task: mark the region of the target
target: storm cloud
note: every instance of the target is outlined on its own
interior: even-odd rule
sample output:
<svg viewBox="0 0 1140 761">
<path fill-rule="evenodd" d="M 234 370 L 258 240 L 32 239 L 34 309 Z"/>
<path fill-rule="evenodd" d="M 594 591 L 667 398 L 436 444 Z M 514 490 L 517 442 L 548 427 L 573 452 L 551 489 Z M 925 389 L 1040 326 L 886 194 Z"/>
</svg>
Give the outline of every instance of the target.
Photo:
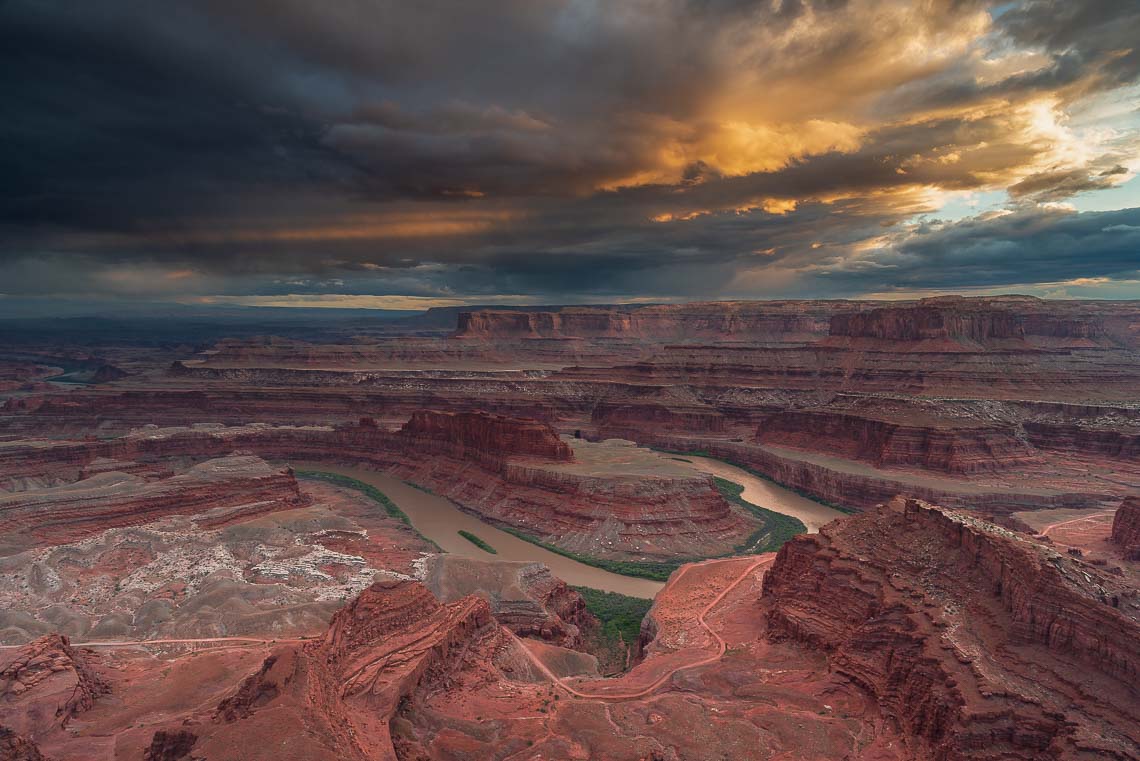
<svg viewBox="0 0 1140 761">
<path fill-rule="evenodd" d="M 850 295 L 1036 286 L 1059 294 L 1072 281 L 1086 289 L 1136 281 L 1139 130 L 1140 10 L 1124 2 L 904 2 L 777 0 L 636 0 L 618 4 L 570 0 L 405 3 L 392 0 L 193 2 L 7 0 L 0 9 L 0 294 L 58 297 L 78 294 L 199 301 L 330 295 L 551 301 Z"/>
</svg>

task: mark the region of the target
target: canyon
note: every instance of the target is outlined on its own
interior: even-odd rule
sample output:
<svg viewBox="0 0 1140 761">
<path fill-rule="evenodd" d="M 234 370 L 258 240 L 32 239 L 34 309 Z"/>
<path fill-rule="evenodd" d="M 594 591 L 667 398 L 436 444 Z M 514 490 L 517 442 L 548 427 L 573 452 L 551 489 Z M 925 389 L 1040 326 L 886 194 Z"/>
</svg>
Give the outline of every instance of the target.
<svg viewBox="0 0 1140 761">
<path fill-rule="evenodd" d="M 701 761 L 714 758 L 989 759 L 1126 759 L 1140 756 L 1136 679 L 1140 664 L 1140 304 L 1000 297 L 897 301 L 799 301 L 440 310 L 378 324 L 328 321 L 289 335 L 228 337 L 201 345 L 117 342 L 11 350 L 0 372 L 0 758 L 223 759 L 237 746 L 251 759 L 607 758 Z"/>
<path fill-rule="evenodd" d="M 375 582 L 333 616 L 325 633 L 307 638 L 244 645 L 205 641 L 189 660 L 213 676 L 196 682 L 175 647 L 81 649 L 52 635 L 11 651 L 0 673 L 23 686 L 5 692 L 0 716 L 22 718 L 10 732 L 64 758 L 85 742 L 118 754 L 169 753 L 168 757 L 222 757 L 239 742 L 249 758 L 336 758 L 393 759 L 485 754 L 564 758 L 850 757 L 855 758 L 1130 758 L 1140 746 L 1134 681 L 1140 664 L 1140 598 L 1127 580 L 1034 538 L 994 526 L 962 512 L 901 499 L 790 541 L 777 553 L 684 565 L 661 591 L 643 624 L 639 662 L 617 678 L 600 678 L 567 643 L 525 637 L 532 630 L 476 592 L 453 587 L 442 602 L 421 582 L 392 578 Z M 103 734 L 157 694 L 163 707 L 113 738 Z M 513 588 L 530 570 L 515 568 L 474 571 L 483 581 L 495 576 Z M 473 567 L 462 563 L 453 579 L 467 586 Z M 307 726 L 304 735 L 281 734 L 287 726 Z M 529 588 L 558 589 L 549 579 Z M 182 684 L 183 693 L 166 694 L 172 684 Z M 60 703 L 64 692 L 79 702 Z"/>
</svg>

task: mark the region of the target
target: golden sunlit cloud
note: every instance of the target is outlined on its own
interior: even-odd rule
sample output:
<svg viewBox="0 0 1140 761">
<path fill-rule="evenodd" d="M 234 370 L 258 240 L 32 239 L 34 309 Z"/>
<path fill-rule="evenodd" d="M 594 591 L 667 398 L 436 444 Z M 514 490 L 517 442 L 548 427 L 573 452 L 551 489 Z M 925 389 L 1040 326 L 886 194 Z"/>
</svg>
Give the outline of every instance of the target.
<svg viewBox="0 0 1140 761">
<path fill-rule="evenodd" d="M 457 4 L 442 15 L 415 3 L 367 2 L 331 14 L 322 4 L 287 3 L 264 15 L 208 2 L 182 45 L 166 45 L 170 20 L 156 5 L 104 0 L 133 14 L 129 40 L 92 10 L 12 8 L 34 34 L 0 52 L 22 86 L 12 104 L 18 124 L 44 125 L 42 130 L 16 130 L 4 146 L 5 196 L 13 206 L 0 247 L 0 283 L 6 292 L 102 292 L 132 297 L 245 293 L 268 304 L 333 303 L 336 289 L 462 302 L 467 293 L 534 293 L 558 303 L 571 288 L 576 298 L 655 298 L 768 295 L 779 285 L 803 294 L 851 294 L 948 282 L 1019 278 L 1027 260 L 1050 259 L 1041 282 L 1062 283 L 1085 277 L 1133 277 L 1135 214 L 1093 215 L 1140 207 L 1140 61 L 1133 52 L 1140 13 L 1134 3 L 953 0 L 792 0 L 752 3 L 663 0 L 614 4 L 552 2 Z M 74 50 L 75 65 L 27 67 L 54 50 Z M 90 88 L 75 88 L 76 70 L 91 71 Z M 220 86 L 218 71 L 250 73 Z M 56 104 L 67 102 L 70 123 L 60 126 Z M 1083 282 L 1056 288 L 1110 290 Z M 112 44 L 121 57 L 93 55 Z M 1057 232 L 1032 241 L 1025 230 Z"/>
<path fill-rule="evenodd" d="M 784 168 L 793 160 L 832 151 L 850 152 L 859 148 L 864 129 L 851 124 L 821 120 L 809 120 L 803 123 L 777 125 L 753 124 L 736 120 L 728 120 L 711 126 L 701 125 L 683 130 L 685 134 L 668 137 L 648 155 L 657 165 L 644 167 L 630 175 L 601 183 L 598 190 L 614 190 L 642 185 L 668 185 L 680 182 L 689 168 L 697 164 L 724 177 L 742 176 L 758 172 L 771 172 Z"/>
</svg>

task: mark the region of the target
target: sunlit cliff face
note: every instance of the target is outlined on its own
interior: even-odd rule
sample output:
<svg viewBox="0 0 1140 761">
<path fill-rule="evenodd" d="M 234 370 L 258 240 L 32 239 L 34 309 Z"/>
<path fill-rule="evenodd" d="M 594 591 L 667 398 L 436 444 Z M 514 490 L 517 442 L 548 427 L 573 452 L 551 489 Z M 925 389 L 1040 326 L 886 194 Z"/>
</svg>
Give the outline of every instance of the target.
<svg viewBox="0 0 1140 761">
<path fill-rule="evenodd" d="M 230 303 L 366 304 L 561 301 L 1019 291 L 1046 295 L 1140 297 L 1140 192 L 1134 178 L 1140 163 L 1140 6 L 1117 2 L 697 0 L 434 2 L 273 2 L 156 4 L 119 0 L 85 6 L 15 0 L 0 7 L 6 119 L 1 128 L 0 292 L 60 296 L 78 293 Z"/>
</svg>

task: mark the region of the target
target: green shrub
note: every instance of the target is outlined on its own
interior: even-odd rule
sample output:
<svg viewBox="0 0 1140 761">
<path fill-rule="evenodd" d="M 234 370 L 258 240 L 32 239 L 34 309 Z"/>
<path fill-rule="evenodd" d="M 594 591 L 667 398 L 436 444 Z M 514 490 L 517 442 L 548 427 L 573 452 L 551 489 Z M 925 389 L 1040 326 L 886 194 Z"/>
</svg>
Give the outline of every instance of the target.
<svg viewBox="0 0 1140 761">
<path fill-rule="evenodd" d="M 457 533 L 462 537 L 481 549 L 491 554 L 498 554 L 496 550 L 488 543 L 476 535 L 465 530 L 459 530 Z"/>
<path fill-rule="evenodd" d="M 702 558 L 680 558 L 664 562 L 648 561 L 622 561 L 599 558 L 571 551 L 551 544 L 511 526 L 500 526 L 501 530 L 549 551 L 590 566 L 599 568 L 613 573 L 659 581 L 666 581 L 674 570 L 686 563 L 691 562 Z"/>
<path fill-rule="evenodd" d="M 639 638 L 642 621 L 652 605 L 653 601 L 587 587 L 578 586 L 573 588 L 582 596 L 587 608 L 601 623 L 601 631 L 604 638 L 612 642 L 621 641 L 630 646 L 635 645 Z"/>
</svg>

